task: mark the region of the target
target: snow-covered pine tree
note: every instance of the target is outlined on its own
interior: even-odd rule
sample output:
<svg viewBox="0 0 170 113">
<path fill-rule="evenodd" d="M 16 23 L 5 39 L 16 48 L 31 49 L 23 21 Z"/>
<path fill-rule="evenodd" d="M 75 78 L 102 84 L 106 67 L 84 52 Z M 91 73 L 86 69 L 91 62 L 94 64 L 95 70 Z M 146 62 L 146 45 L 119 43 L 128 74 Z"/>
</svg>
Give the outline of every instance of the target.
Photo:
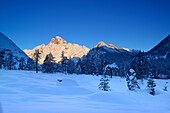
<svg viewBox="0 0 170 113">
<path fill-rule="evenodd" d="M 136 74 L 134 70 L 132 69 L 129 70 L 129 75 L 128 73 L 126 79 L 127 83 L 127 86 L 129 90 L 133 91 L 137 89 L 141 89 L 140 88 L 137 81 L 136 76 Z"/>
<path fill-rule="evenodd" d="M 131 86 L 129 74 L 128 73 L 126 77 L 127 85 L 128 89 L 131 90 Z"/>
<path fill-rule="evenodd" d="M 113 64 L 106 65 L 105 70 L 106 73 L 107 71 L 109 75 L 112 79 L 113 74 L 115 76 L 117 76 L 118 71 L 119 69 L 117 65 L 115 64 L 117 63 L 113 63 Z"/>
<path fill-rule="evenodd" d="M 1 70 L 3 63 L 4 65 L 4 55 L 5 53 L 2 49 L 0 52 L 0 68 Z"/>
<path fill-rule="evenodd" d="M 36 73 L 38 73 L 38 64 L 41 52 L 40 54 L 39 49 L 38 49 L 36 50 L 35 51 L 35 52 L 33 56 L 33 60 L 35 61 L 36 65 Z"/>
<path fill-rule="evenodd" d="M 106 74 L 105 76 L 104 74 L 100 80 L 101 81 L 99 85 L 99 89 L 105 91 L 110 91 L 109 81 L 111 81 L 107 78 Z"/>
<path fill-rule="evenodd" d="M 168 90 L 167 86 L 168 82 L 166 82 L 164 88 L 163 89 L 164 91 L 168 91 Z"/>
<path fill-rule="evenodd" d="M 156 87 L 156 84 L 153 79 L 154 77 L 152 73 L 152 71 L 150 71 L 149 74 L 149 76 L 147 84 L 147 89 L 148 89 L 150 94 L 155 95 L 155 88 L 153 87 Z"/>
<path fill-rule="evenodd" d="M 54 58 L 52 54 L 51 53 L 47 55 L 45 59 L 42 67 L 43 67 L 42 70 L 43 73 L 53 73 L 55 71 L 54 66 Z"/>
</svg>

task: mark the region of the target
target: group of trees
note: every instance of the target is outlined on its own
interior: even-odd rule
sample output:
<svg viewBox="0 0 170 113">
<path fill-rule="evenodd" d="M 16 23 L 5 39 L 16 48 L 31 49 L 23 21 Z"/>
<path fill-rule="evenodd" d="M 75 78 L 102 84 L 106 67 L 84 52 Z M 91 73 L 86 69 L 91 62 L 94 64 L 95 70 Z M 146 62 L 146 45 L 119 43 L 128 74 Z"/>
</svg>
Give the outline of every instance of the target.
<svg viewBox="0 0 170 113">
<path fill-rule="evenodd" d="M 10 70 L 15 69 L 16 69 L 15 64 L 16 64 L 16 60 L 17 60 L 14 56 L 12 52 L 10 51 L 1 50 L 0 53 L 0 69 L 3 68 Z"/>
<path fill-rule="evenodd" d="M 8 70 L 34 70 L 34 64 L 35 64 L 33 60 L 29 58 L 27 59 L 23 57 L 18 57 L 12 54 L 14 53 L 10 50 L 6 50 L 2 49 L 4 50 L 0 50 L 0 69 L 2 68 Z"/>
<path fill-rule="evenodd" d="M 164 56 L 163 58 L 158 56 L 153 57 L 148 55 L 143 52 L 139 51 L 139 53 L 133 56 L 132 55 L 132 59 L 130 63 L 130 67 L 134 69 L 135 70 L 137 74 L 137 78 L 142 80 L 143 78 L 147 78 L 149 77 L 149 73 L 151 69 L 152 71 L 152 72 L 154 76 L 154 78 L 162 78 L 167 79 L 165 78 L 170 78 L 170 76 L 167 75 L 170 75 L 170 54 L 168 53 L 165 58 Z"/>
<path fill-rule="evenodd" d="M 110 60 L 105 58 L 105 56 L 98 53 L 96 54 L 89 54 L 86 56 L 82 58 L 77 61 L 75 61 L 70 58 L 69 59 L 64 55 L 64 51 L 62 52 L 61 57 L 61 61 L 59 62 L 55 62 L 54 59 L 55 59 L 51 53 L 48 54 L 45 59 L 43 65 L 39 65 L 38 62 L 40 58 L 40 54 L 39 50 L 36 50 L 33 56 L 33 60 L 22 58 L 24 57 L 16 58 L 9 50 L 8 52 L 1 50 L 0 53 L 0 67 L 1 69 L 3 65 L 3 68 L 11 70 L 11 69 L 28 70 L 36 70 L 37 73 L 39 69 L 43 72 L 51 73 L 55 72 L 59 72 L 68 73 L 73 74 L 71 73 L 82 74 L 90 74 L 103 75 L 107 73 L 108 75 L 112 76 L 116 76 L 125 77 L 128 73 L 129 68 L 133 68 L 137 74 L 136 73 L 136 78 L 142 80 L 149 77 L 149 70 L 152 69 L 152 72 L 154 76 L 154 78 L 168 78 L 169 73 L 168 69 L 170 66 L 167 66 L 167 69 L 161 69 L 161 65 L 162 66 L 164 61 L 161 61 L 161 59 L 156 59 L 149 57 L 144 54 L 144 52 L 139 52 L 133 56 L 132 57 L 131 62 L 119 62 L 117 63 L 118 69 L 108 69 L 105 73 L 105 69 L 106 65 L 110 64 Z M 15 65 L 18 64 L 18 66 Z"/>
</svg>

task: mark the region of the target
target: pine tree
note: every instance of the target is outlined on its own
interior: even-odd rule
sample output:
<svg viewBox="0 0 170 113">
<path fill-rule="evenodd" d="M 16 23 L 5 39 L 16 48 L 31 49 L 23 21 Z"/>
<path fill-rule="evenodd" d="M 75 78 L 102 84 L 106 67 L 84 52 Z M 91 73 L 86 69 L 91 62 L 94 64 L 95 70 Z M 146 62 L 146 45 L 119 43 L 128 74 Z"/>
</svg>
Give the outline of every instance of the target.
<svg viewBox="0 0 170 113">
<path fill-rule="evenodd" d="M 99 85 L 99 89 L 105 91 L 110 91 L 109 81 L 111 81 L 107 78 L 106 74 L 105 76 L 104 74 L 100 80 L 101 81 Z"/>
<path fill-rule="evenodd" d="M 144 76 L 143 78 L 144 72 L 144 65 L 145 67 L 144 60 L 145 60 L 144 57 L 144 52 L 139 51 L 139 53 L 133 57 L 131 64 L 131 66 L 134 70 L 135 68 L 136 74 L 136 78 L 139 79 L 143 80 Z"/>
<path fill-rule="evenodd" d="M 129 70 L 129 75 L 128 73 L 126 79 L 127 83 L 127 86 L 129 90 L 133 91 L 137 89 L 141 89 L 140 88 L 137 81 L 136 76 L 136 74 L 134 70 L 132 69 Z"/>
<path fill-rule="evenodd" d="M 14 57 L 12 52 L 9 52 L 7 56 L 7 58 L 5 58 L 5 62 L 7 69 L 12 70 L 10 69 L 14 69 L 14 65 L 16 64 L 15 59 L 15 57 Z"/>
<path fill-rule="evenodd" d="M 1 70 L 3 63 L 4 65 L 4 57 L 5 53 L 2 49 L 0 52 L 0 68 Z"/>
<path fill-rule="evenodd" d="M 33 56 L 33 60 L 35 61 L 36 65 L 36 73 L 38 73 L 38 64 L 41 52 L 40 54 L 39 49 L 38 49 L 36 50 L 35 51 L 35 52 Z"/>
<path fill-rule="evenodd" d="M 35 68 L 35 62 L 32 60 L 34 59 L 28 58 L 25 69 L 28 70 L 34 70 Z"/>
<path fill-rule="evenodd" d="M 116 67 L 115 67 L 111 65 L 106 65 L 105 70 L 105 72 L 106 70 L 111 78 L 112 78 L 113 74 L 115 76 L 117 76 L 118 70 L 119 70 L 117 66 L 115 63 L 112 64 L 116 65 Z"/>
<path fill-rule="evenodd" d="M 164 88 L 163 89 L 164 91 L 168 91 L 167 86 L 168 82 L 166 82 Z"/>
<path fill-rule="evenodd" d="M 71 74 L 75 72 L 75 62 L 74 61 L 70 59 L 69 61 L 68 59 L 67 66 L 67 71 L 70 75 Z"/>
<path fill-rule="evenodd" d="M 24 70 L 25 66 L 25 60 L 22 56 L 19 61 L 19 68 L 17 69 L 21 70 Z"/>
<path fill-rule="evenodd" d="M 66 56 L 65 58 L 64 51 L 62 51 L 61 58 L 62 59 L 61 62 L 62 68 L 62 72 L 66 74 L 67 72 L 67 64 L 66 63 L 68 60 Z"/>
<path fill-rule="evenodd" d="M 106 66 L 104 58 L 102 58 L 100 64 L 98 65 L 99 67 L 98 68 L 100 76 L 101 75 L 103 75 L 105 70 L 105 66 Z"/>
<path fill-rule="evenodd" d="M 151 71 L 149 73 L 149 78 L 147 83 L 147 87 L 150 93 L 150 94 L 155 95 L 155 88 L 153 88 L 157 86 L 156 85 L 153 79 L 154 76 L 153 75 Z"/>
<path fill-rule="evenodd" d="M 47 55 L 45 59 L 42 67 L 43 67 L 42 72 L 47 73 L 53 73 L 55 71 L 54 66 L 54 58 L 52 54 L 51 53 Z"/>
<path fill-rule="evenodd" d="M 78 63 L 77 61 L 75 72 L 76 70 L 76 74 L 81 74 L 82 72 L 81 63 L 81 59 L 79 57 Z"/>
</svg>

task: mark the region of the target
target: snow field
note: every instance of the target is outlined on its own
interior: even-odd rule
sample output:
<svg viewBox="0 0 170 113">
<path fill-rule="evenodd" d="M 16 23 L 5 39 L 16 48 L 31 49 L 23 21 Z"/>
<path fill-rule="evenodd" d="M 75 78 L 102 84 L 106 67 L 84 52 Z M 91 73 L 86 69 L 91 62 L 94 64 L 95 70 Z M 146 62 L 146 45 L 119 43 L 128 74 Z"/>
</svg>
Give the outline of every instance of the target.
<svg viewBox="0 0 170 113">
<path fill-rule="evenodd" d="M 75 75 L 77 74 L 66 75 L 61 73 L 49 74 L 40 73 L 36 74 L 35 72 L 29 71 L 12 71 L 0 70 L 0 113 L 61 113 L 120 113 L 170 113 L 170 94 L 169 90 L 170 86 L 170 80 L 155 80 L 156 84 L 157 84 L 156 89 L 156 95 L 154 96 L 150 95 L 147 91 L 146 86 L 146 79 L 143 84 L 139 81 L 140 87 L 141 85 L 141 90 L 134 91 L 130 91 L 127 89 L 126 82 L 125 78 L 113 77 L 110 82 L 111 91 L 107 92 L 104 92 L 98 89 L 98 86 L 100 82 L 100 76 L 84 75 Z M 167 81 L 169 82 L 167 86 L 169 87 L 167 92 L 162 91 L 164 85 Z M 62 82 L 57 81 L 62 79 Z"/>
</svg>

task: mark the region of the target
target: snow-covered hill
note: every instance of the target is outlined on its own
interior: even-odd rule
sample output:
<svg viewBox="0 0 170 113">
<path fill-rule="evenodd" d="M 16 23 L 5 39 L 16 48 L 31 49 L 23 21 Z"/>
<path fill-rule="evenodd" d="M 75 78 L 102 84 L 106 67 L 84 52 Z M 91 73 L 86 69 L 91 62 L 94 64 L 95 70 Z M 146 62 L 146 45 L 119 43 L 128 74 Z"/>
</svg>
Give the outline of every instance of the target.
<svg viewBox="0 0 170 113">
<path fill-rule="evenodd" d="M 154 96 L 147 92 L 146 85 L 147 80 L 144 80 L 144 84 L 140 84 L 141 89 L 136 91 L 129 91 L 126 86 L 127 84 L 125 78 L 114 77 L 109 81 L 109 85 L 112 91 L 104 92 L 98 89 L 101 77 L 102 76 L 82 75 L 77 75 L 75 74 L 67 75 L 60 73 L 50 74 L 46 74 L 40 73 L 36 74 L 35 72 L 27 71 L 17 71 L 11 70 L 13 71 L 0 70 L 0 112 L 3 113 L 169 113 L 170 107 L 169 105 L 170 101 L 170 92 L 169 90 L 166 92 L 162 90 L 166 82 L 170 82 L 170 80 L 155 80 L 156 85 L 156 95 Z M 169 88 L 170 84 L 166 85 Z"/>
<path fill-rule="evenodd" d="M 87 47 L 76 44 L 67 43 L 66 41 L 61 38 L 62 37 L 57 36 L 57 37 L 52 39 L 48 45 L 45 45 L 43 44 L 34 48 L 33 50 L 29 50 L 25 49 L 24 52 L 31 58 L 32 58 L 35 51 L 35 50 L 39 49 L 40 53 L 41 53 L 40 55 L 40 59 L 39 64 L 42 64 L 47 54 L 49 54 L 51 52 L 54 57 L 55 57 L 55 61 L 57 62 L 61 60 L 61 55 L 63 50 L 65 55 L 69 60 L 69 58 L 80 57 L 80 58 L 85 55 L 89 52 L 89 49 Z"/>
<path fill-rule="evenodd" d="M 28 58 L 28 57 L 15 43 L 6 36 L 0 32 L 0 50 L 9 51 L 11 51 L 12 52 L 14 56 Z"/>
</svg>

